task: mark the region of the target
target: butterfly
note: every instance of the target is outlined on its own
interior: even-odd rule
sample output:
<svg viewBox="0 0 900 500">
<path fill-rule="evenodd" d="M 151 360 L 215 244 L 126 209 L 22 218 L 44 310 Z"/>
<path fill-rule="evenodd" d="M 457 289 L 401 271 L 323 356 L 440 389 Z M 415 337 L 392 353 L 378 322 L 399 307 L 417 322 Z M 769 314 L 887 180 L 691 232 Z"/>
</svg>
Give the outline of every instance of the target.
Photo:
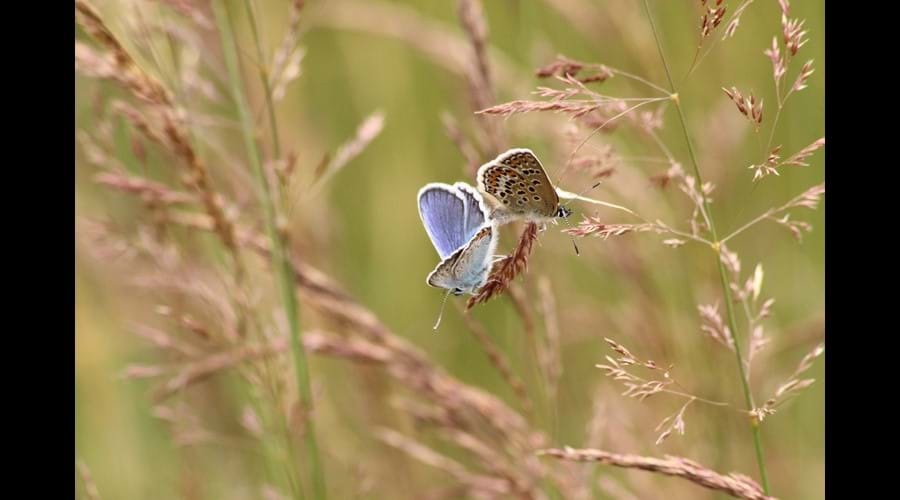
<svg viewBox="0 0 900 500">
<path fill-rule="evenodd" d="M 429 183 L 418 192 L 419 213 L 428 236 L 442 260 L 428 276 L 426 282 L 429 286 L 447 289 L 449 294 L 458 295 L 465 293 L 473 294 L 486 282 L 493 263 L 497 240 L 497 226 L 489 217 L 489 210 L 482 197 L 475 188 L 465 183 L 459 182 L 455 184 Z"/>
<path fill-rule="evenodd" d="M 518 148 L 508 150 L 480 167 L 477 173 L 478 189 L 493 199 L 495 207 L 489 217 L 501 225 L 516 220 L 522 220 L 541 223 L 558 218 L 567 218 L 571 213 L 570 209 L 559 204 L 559 197 L 541 164 L 531 150 Z"/>
</svg>

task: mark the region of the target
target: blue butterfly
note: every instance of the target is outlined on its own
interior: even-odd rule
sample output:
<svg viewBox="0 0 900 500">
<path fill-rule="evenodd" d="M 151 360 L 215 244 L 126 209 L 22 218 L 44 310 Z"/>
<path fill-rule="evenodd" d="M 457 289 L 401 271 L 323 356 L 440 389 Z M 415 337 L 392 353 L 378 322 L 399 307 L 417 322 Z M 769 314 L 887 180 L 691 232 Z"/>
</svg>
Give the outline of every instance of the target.
<svg viewBox="0 0 900 500">
<path fill-rule="evenodd" d="M 493 263 L 497 240 L 497 227 L 489 217 L 489 210 L 482 197 L 475 188 L 465 183 L 459 182 L 453 185 L 438 183 L 429 183 L 420 190 L 418 196 L 419 213 L 428 236 L 442 260 L 428 276 L 426 282 L 429 286 L 446 289 L 455 296 L 465 293 L 473 294 L 485 284 Z"/>
</svg>

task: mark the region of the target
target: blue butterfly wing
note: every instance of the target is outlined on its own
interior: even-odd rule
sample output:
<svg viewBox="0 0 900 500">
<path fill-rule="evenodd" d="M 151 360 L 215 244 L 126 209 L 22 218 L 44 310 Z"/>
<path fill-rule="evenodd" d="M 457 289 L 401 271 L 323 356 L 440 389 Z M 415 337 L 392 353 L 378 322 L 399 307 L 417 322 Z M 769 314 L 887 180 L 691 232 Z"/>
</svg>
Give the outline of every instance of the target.
<svg viewBox="0 0 900 500">
<path fill-rule="evenodd" d="M 464 200 L 464 226 L 463 230 L 466 243 L 481 229 L 488 217 L 488 210 L 480 194 L 475 188 L 465 183 L 457 182 L 454 186 L 462 196 Z"/>
<path fill-rule="evenodd" d="M 426 186 L 419 191 L 418 199 L 419 213 L 426 231 L 441 259 L 445 259 L 467 243 L 469 239 L 466 235 L 466 204 L 456 189 L 448 185 L 435 183 Z"/>
</svg>

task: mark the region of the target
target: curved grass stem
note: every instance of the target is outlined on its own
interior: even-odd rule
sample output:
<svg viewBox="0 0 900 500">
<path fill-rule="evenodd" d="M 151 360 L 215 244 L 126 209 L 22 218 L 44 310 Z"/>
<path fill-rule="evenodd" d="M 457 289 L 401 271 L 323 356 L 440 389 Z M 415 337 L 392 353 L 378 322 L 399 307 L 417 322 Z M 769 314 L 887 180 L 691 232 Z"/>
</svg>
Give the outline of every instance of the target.
<svg viewBox="0 0 900 500">
<path fill-rule="evenodd" d="M 735 354 L 746 404 L 749 411 L 755 408 L 741 350 L 731 292 L 728 282 L 725 268 L 720 256 L 721 246 L 710 210 L 708 199 L 702 188 L 703 184 L 698 162 L 693 147 L 681 104 L 661 43 L 647 0 L 643 0 L 645 11 L 654 36 L 659 54 L 663 64 L 676 108 L 697 181 L 701 188 L 699 189 L 702 200 L 703 207 L 714 243 L 713 247 L 715 252 L 728 320 L 732 334 Z M 751 419 L 751 427 L 755 452 L 760 475 L 760 479 L 765 493 L 769 495 L 769 487 L 758 422 L 756 419 Z"/>
</svg>

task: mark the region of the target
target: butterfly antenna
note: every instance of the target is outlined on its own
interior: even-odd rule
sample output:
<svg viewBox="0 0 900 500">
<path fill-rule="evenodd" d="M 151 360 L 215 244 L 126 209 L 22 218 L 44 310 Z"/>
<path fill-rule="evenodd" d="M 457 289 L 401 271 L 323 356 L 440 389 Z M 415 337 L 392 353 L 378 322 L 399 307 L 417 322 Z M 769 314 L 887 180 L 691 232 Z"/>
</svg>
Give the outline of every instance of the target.
<svg viewBox="0 0 900 500">
<path fill-rule="evenodd" d="M 586 193 L 596 188 L 603 183 L 599 181 L 592 186 L 584 190 L 580 193 L 576 194 L 577 197 L 583 196 Z M 580 255 L 580 251 L 573 235 L 571 238 L 576 255 L 578 256 Z M 568 206 L 568 204 L 576 200 L 578 198 L 574 198 L 569 200 L 561 206 Z M 567 218 L 563 218 L 566 224 L 571 229 L 571 224 Z"/>
<path fill-rule="evenodd" d="M 576 254 L 576 256 L 580 256 L 580 252 L 574 237 L 570 235 L 571 240 Z M 571 224 L 568 218 L 565 218 L 564 221 L 567 226 L 567 227 L 571 228 Z"/>
<path fill-rule="evenodd" d="M 603 182 L 604 181 L 599 181 L 590 187 L 576 194 L 576 197 L 578 197 L 582 196 L 588 192 L 600 186 Z M 566 206 L 570 203 L 577 200 L 577 198 L 571 198 L 573 199 L 567 200 L 567 202 L 562 206 Z"/>
<path fill-rule="evenodd" d="M 442 302 L 436 322 L 433 327 L 433 330 L 437 330 L 441 322 L 446 302 L 452 290 L 449 288 Z"/>
</svg>

